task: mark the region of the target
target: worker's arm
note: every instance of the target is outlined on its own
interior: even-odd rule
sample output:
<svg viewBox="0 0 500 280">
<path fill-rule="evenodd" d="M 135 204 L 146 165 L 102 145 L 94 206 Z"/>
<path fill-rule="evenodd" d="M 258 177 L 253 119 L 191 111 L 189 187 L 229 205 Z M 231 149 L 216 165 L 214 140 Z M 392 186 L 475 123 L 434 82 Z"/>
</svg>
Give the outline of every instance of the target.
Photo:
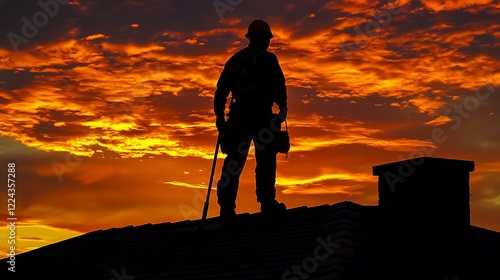
<svg viewBox="0 0 500 280">
<path fill-rule="evenodd" d="M 230 68 L 232 67 L 229 61 L 228 61 L 225 66 L 220 76 L 216 86 L 217 87 L 214 96 L 214 112 L 216 116 L 216 125 L 218 130 L 221 131 L 223 126 L 225 122 L 225 114 L 224 116 L 226 101 L 227 103 L 227 98 L 231 90 L 231 81 L 232 81 Z"/>
<path fill-rule="evenodd" d="M 286 118 L 288 109 L 287 106 L 287 96 L 286 81 L 282 70 L 279 64 L 277 57 L 273 53 L 271 64 L 272 71 L 271 72 L 273 76 L 272 79 L 273 82 L 272 89 L 275 94 L 275 103 L 277 104 L 280 111 L 279 114 L 281 120 L 284 121 Z"/>
</svg>

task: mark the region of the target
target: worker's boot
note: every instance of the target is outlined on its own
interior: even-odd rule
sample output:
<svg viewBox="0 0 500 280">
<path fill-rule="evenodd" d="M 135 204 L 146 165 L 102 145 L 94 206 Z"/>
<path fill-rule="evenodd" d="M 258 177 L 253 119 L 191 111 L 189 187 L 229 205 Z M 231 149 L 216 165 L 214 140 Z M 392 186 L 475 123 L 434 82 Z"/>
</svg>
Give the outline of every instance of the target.
<svg viewBox="0 0 500 280">
<path fill-rule="evenodd" d="M 261 202 L 261 212 L 266 216 L 276 218 L 282 217 L 285 214 L 286 210 L 286 205 L 283 203 L 281 203 L 274 199 L 274 200 L 267 201 L 265 202 Z"/>
<path fill-rule="evenodd" d="M 234 209 L 221 208 L 220 211 L 220 215 L 224 227 L 235 227 L 236 225 L 236 218 L 237 220 L 236 214 Z"/>
</svg>

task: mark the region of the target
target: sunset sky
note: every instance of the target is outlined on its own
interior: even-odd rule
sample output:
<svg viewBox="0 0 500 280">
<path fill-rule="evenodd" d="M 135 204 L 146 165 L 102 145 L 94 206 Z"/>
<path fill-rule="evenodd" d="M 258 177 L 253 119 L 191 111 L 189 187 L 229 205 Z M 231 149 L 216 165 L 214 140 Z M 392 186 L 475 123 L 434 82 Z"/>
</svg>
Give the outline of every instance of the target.
<svg viewBox="0 0 500 280">
<path fill-rule="evenodd" d="M 372 166 L 423 155 L 476 161 L 476 169 L 471 174 L 471 223 L 500 232 L 500 3 L 492 0 L 419 1 L 317 0 L 277 1 L 247 0 L 142 0 L 93 0 L 85 1 L 41 0 L 45 7 L 34 0 L 0 0 L 0 149 L 1 177 L 6 183 L 8 162 L 16 162 L 16 204 L 18 253 L 36 248 L 91 231 L 126 226 L 200 219 L 209 179 L 217 133 L 212 106 L 215 85 L 225 62 L 232 54 L 248 45 L 245 35 L 249 22 L 261 18 L 269 23 L 275 36 L 269 50 L 277 55 L 287 81 L 289 112 L 288 121 L 292 144 L 288 159 L 278 154 L 277 198 L 290 208 L 335 203 L 347 200 L 366 205 L 377 205 L 377 177 L 372 175 Z M 238 213 L 260 211 L 255 195 L 253 147 L 241 179 L 236 209 Z M 0 196 L 0 254 L 5 257 L 7 249 L 7 188 L 4 184 Z M 219 216 L 214 183 L 208 216 Z M 433 133 L 438 128 L 445 141 L 434 142 Z M 219 176 L 223 157 L 220 153 L 215 178 Z"/>
</svg>

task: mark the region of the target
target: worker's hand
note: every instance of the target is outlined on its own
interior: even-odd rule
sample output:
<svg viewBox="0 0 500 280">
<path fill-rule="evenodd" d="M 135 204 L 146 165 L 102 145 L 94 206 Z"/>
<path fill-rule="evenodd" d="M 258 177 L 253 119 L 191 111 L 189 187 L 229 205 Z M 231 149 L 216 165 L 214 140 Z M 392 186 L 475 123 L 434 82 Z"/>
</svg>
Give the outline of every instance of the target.
<svg viewBox="0 0 500 280">
<path fill-rule="evenodd" d="M 226 122 L 224 118 L 224 116 L 220 116 L 216 118 L 216 123 L 217 131 L 218 129 L 219 133 L 222 133 L 223 132 L 226 126 Z"/>
<path fill-rule="evenodd" d="M 285 121 L 287 116 L 287 113 L 288 109 L 286 105 L 284 106 L 280 109 L 280 110 L 278 114 L 278 117 L 281 123 Z"/>
</svg>

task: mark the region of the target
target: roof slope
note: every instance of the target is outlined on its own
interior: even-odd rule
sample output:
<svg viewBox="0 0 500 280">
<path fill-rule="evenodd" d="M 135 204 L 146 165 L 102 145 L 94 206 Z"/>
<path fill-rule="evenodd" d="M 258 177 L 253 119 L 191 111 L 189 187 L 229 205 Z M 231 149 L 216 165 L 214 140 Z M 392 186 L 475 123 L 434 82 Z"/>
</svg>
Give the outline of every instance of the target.
<svg viewBox="0 0 500 280">
<path fill-rule="evenodd" d="M 384 254 L 384 245 L 379 242 L 378 206 L 363 206 L 348 201 L 335 204 L 289 209 L 284 219 L 275 223 L 266 222 L 260 213 L 237 215 L 243 225 L 239 228 L 230 229 L 222 227 L 219 217 L 208 219 L 204 230 L 199 229 L 200 221 L 156 224 L 96 231 L 16 256 L 16 274 L 8 272 L 6 260 L 2 260 L 0 267 L 0 279 L 48 279 L 52 280 L 105 279 L 126 280 L 193 279 L 339 279 L 387 279 L 386 271 L 392 268 L 386 264 L 390 261 Z M 471 265 L 475 270 L 480 269 L 484 275 L 490 273 L 500 258 L 500 233 L 471 226 L 471 253 L 475 262 Z"/>
<path fill-rule="evenodd" d="M 361 218 L 359 211 L 363 206 L 350 202 L 343 202 L 333 205 L 327 205 L 289 209 L 284 220 L 273 224 L 266 222 L 260 213 L 237 215 L 245 225 L 237 229 L 223 228 L 219 217 L 208 219 L 204 230 L 199 230 L 200 221 L 157 224 L 95 231 L 64 241 L 21 254 L 16 257 L 16 279 L 112 279 L 127 278 L 118 276 L 135 276 L 139 279 L 282 279 L 295 279 L 296 275 L 293 271 L 293 265 L 307 266 L 301 269 L 302 273 L 311 275 L 310 279 L 324 279 L 334 276 L 338 279 L 347 279 L 354 256 L 355 235 Z M 6 263 L 2 261 L 2 279 L 13 274 L 5 273 L 7 269 Z M 319 257 L 314 262 L 315 254 Z"/>
</svg>

